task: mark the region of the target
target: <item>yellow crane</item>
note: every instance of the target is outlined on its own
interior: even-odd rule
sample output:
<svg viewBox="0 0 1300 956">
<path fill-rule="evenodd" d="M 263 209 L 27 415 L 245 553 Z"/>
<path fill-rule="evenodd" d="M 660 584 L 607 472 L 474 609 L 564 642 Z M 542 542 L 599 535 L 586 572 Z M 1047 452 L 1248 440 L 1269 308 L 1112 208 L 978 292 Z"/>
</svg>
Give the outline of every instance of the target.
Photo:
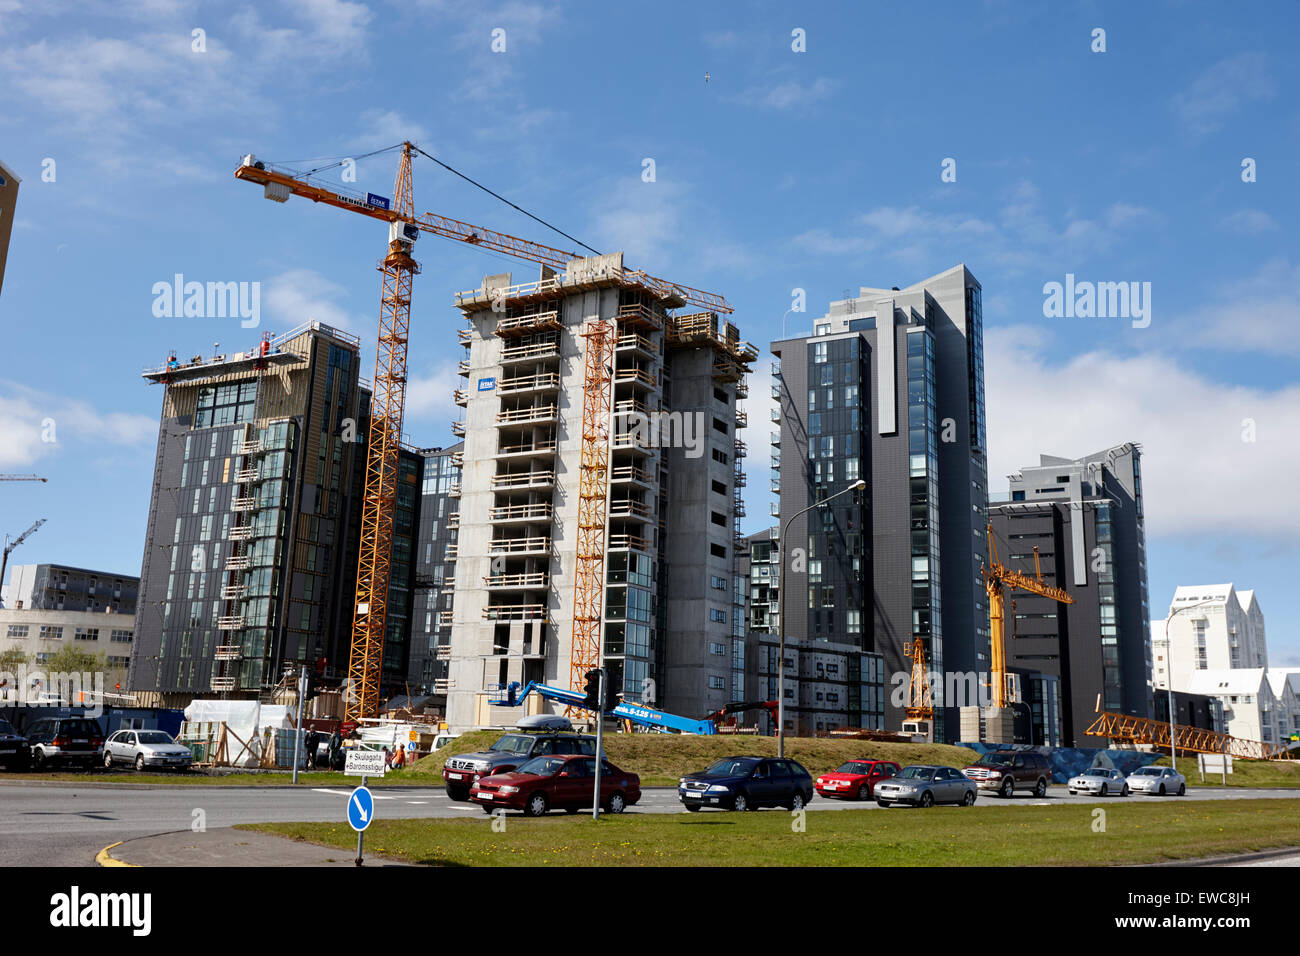
<svg viewBox="0 0 1300 956">
<path fill-rule="evenodd" d="M 989 553 L 989 560 L 982 570 L 989 606 L 991 655 L 990 678 L 993 708 L 1004 708 L 1008 702 L 1019 702 L 1018 684 L 1009 687 L 1011 675 L 1007 674 L 1004 607 L 1006 591 L 1016 589 L 1023 590 L 1066 604 L 1073 604 L 1074 600 L 1065 590 L 1043 582 L 1037 546 L 1033 549 L 1035 569 L 1034 577 L 1002 565 L 999 561 L 990 522 L 987 526 Z"/>
<path fill-rule="evenodd" d="M 916 636 L 913 642 L 904 646 L 904 655 L 912 661 L 911 678 L 909 687 L 908 704 L 905 710 L 905 720 L 902 728 L 905 733 L 924 734 L 927 740 L 933 740 L 933 721 L 934 715 L 933 692 L 928 671 L 928 663 L 924 642 L 920 636 Z"/>
<path fill-rule="evenodd" d="M 562 270 L 581 255 L 435 214 L 414 215 L 411 157 L 415 151 L 445 166 L 409 141 L 403 143 L 393 198 L 350 192 L 313 176 L 321 169 L 304 172 L 276 166 L 246 154 L 234 178 L 264 186 L 264 198 L 283 203 L 294 195 L 389 223 L 389 242 L 378 269 L 383 273 L 380 322 L 373 389 L 352 639 L 348 671 L 351 691 L 344 715 L 349 722 L 378 714 L 398 455 L 404 407 L 412 280 L 420 267 L 410 255 L 421 231 Z M 608 407 L 608 381 L 592 369 L 603 369 L 608 341 L 604 330 L 588 337 L 588 367 L 585 387 L 583 481 L 584 499 L 579 531 L 590 538 L 579 578 L 574 615 L 576 651 L 573 670 L 594 666 L 592 620 L 598 621 L 603 590 L 590 585 L 603 577 L 603 542 L 594 525 L 604 510 L 605 487 L 601 482 L 606 465 L 596 447 L 605 434 L 600 428 L 601 410 Z M 656 298 L 692 304 L 714 312 L 731 313 L 733 309 L 723 296 L 660 279 L 640 271 L 624 269 L 618 278 Z"/>
</svg>

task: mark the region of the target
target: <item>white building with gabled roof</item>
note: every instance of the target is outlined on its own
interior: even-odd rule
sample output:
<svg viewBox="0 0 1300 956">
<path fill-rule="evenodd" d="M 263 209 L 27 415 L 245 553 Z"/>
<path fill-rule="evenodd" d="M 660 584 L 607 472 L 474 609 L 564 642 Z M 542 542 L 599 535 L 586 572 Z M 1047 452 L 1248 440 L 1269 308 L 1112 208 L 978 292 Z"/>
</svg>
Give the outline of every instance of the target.
<svg viewBox="0 0 1300 956">
<path fill-rule="evenodd" d="M 1254 590 L 1237 590 L 1232 583 L 1183 586 L 1177 588 L 1166 619 L 1152 621 L 1153 681 L 1157 688 L 1168 688 L 1171 670 L 1175 689 L 1181 689 L 1182 677 L 1192 671 L 1267 668 L 1268 664 L 1264 618 Z"/>
</svg>

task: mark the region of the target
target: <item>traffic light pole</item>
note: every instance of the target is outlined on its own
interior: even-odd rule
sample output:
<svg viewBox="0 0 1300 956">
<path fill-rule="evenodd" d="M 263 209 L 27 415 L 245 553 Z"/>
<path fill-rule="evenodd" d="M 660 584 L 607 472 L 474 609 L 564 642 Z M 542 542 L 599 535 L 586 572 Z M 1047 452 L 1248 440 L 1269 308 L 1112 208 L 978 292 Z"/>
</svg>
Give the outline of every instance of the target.
<svg viewBox="0 0 1300 956">
<path fill-rule="evenodd" d="M 603 730 L 606 702 L 606 687 L 605 670 L 602 666 L 598 669 L 599 693 L 599 709 L 597 714 L 596 735 L 596 751 L 593 804 L 593 820 L 598 820 L 600 813 L 600 786 L 603 750 L 602 746 L 603 738 Z"/>
</svg>

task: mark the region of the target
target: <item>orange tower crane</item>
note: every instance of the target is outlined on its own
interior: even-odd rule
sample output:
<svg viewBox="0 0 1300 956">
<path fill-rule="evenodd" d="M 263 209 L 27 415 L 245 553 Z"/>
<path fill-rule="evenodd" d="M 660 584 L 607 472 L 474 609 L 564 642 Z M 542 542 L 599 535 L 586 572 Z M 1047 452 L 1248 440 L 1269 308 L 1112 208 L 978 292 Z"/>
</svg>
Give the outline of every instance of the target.
<svg viewBox="0 0 1300 956">
<path fill-rule="evenodd" d="M 987 526 L 989 549 L 989 562 L 982 570 L 989 606 L 990 622 L 992 707 L 1005 708 L 1009 697 L 1013 703 L 1019 701 L 1018 689 L 1008 687 L 1010 676 L 1007 672 L 1004 609 L 1006 592 L 1015 589 L 1027 591 L 1066 604 L 1073 604 L 1074 600 L 1065 590 L 1043 582 L 1037 546 L 1034 550 L 1035 573 L 1033 577 L 1002 565 L 998 559 L 990 522 Z"/>
<path fill-rule="evenodd" d="M 410 253 L 421 231 L 562 270 L 581 255 L 435 214 L 414 215 L 411 154 L 423 151 L 409 142 L 404 142 L 393 198 L 350 192 L 306 173 L 267 163 L 248 153 L 234 174 L 235 178 L 263 186 L 265 198 L 282 203 L 294 195 L 389 223 L 388 250 L 378 269 L 384 274 L 370 426 L 355 609 L 349 669 L 352 691 L 344 713 L 348 721 L 375 716 L 378 710 L 398 453 L 404 407 L 412 280 L 420 269 Z M 608 467 L 597 467 L 602 432 L 587 429 L 588 418 L 584 407 L 584 464 L 592 451 L 590 474 L 584 466 L 582 489 L 592 494 L 589 503 L 593 528 L 597 511 L 602 517 L 601 530 L 579 553 L 589 555 L 579 581 L 586 575 L 588 587 L 582 590 L 582 623 L 575 609 L 574 652 L 570 660 L 595 662 L 603 592 L 604 528 L 607 488 L 602 479 Z M 623 269 L 617 278 L 660 299 L 674 299 L 717 312 L 730 313 L 734 310 L 723 296 L 660 279 L 640 271 Z M 592 383 L 590 363 L 583 398 L 602 393 L 608 422 L 608 382 Z M 612 339 L 597 349 L 602 357 L 595 367 L 603 373 L 613 346 Z M 589 632 L 591 607 L 595 607 L 595 638 Z M 608 432 L 603 435 L 607 457 Z"/>
</svg>

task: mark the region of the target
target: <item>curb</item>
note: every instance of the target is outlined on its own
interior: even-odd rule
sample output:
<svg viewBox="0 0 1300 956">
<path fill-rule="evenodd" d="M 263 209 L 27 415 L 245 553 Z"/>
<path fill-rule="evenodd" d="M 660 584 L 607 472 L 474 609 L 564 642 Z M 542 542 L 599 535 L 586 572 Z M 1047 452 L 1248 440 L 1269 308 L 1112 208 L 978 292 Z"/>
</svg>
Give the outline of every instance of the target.
<svg viewBox="0 0 1300 956">
<path fill-rule="evenodd" d="M 135 864 L 131 864 L 123 861 L 118 860 L 112 857 L 109 851 L 123 844 L 123 841 L 119 841 L 102 849 L 95 857 L 95 861 L 99 866 L 108 867 L 138 868 Z"/>
<path fill-rule="evenodd" d="M 1294 846 L 1240 854 L 1185 860 L 1170 861 L 1147 865 L 1157 867 L 1200 867 L 1258 860 L 1264 860 L 1294 855 L 1300 851 L 1300 846 Z"/>
</svg>

